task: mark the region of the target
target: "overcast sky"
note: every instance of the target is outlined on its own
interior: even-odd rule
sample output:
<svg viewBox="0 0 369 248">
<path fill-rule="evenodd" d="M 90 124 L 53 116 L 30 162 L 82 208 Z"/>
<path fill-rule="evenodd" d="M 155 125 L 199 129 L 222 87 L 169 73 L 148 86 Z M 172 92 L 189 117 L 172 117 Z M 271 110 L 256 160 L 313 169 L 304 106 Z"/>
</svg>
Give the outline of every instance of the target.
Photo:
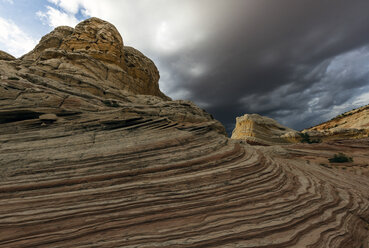
<svg viewBox="0 0 369 248">
<path fill-rule="evenodd" d="M 369 103 L 369 0 L 363 0 L 195 0 L 46 0 L 0 0 L 0 50 L 4 50 L 16 56 L 22 55 L 32 49 L 41 37 L 58 25 L 68 25 L 73 27 L 80 21 L 95 15 L 114 24 L 120 32 L 126 45 L 135 47 L 154 60 L 161 74 L 160 87 L 163 92 L 174 99 L 184 99 L 191 100 L 212 114 L 225 125 L 229 132 L 233 129 L 236 117 L 248 113 L 257 113 L 274 118 L 283 124 L 295 129 L 306 128 L 331 118 L 345 111 Z"/>
</svg>

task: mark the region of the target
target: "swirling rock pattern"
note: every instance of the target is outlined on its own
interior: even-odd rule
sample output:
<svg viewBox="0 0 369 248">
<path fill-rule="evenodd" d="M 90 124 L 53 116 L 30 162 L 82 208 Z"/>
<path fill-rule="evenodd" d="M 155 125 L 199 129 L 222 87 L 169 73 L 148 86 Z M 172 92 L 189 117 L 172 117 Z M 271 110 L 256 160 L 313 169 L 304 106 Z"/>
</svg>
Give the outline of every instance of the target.
<svg viewBox="0 0 369 248">
<path fill-rule="evenodd" d="M 368 247 L 369 209 L 369 183 L 367 175 L 322 166 L 304 156 L 327 156 L 344 144 L 312 146 L 254 147 L 226 138 L 223 125 L 189 101 L 172 101 L 164 97 L 152 95 L 139 95 L 115 89 L 114 83 L 128 84 L 132 81 L 114 81 L 97 84 L 97 74 L 83 74 L 80 81 L 76 75 L 65 69 L 49 70 L 51 64 L 78 62 L 70 53 L 59 51 L 43 65 L 42 60 L 20 59 L 0 62 L 0 247 L 248 247 Z M 368 158 L 365 152 L 369 145 L 363 141 L 360 145 L 348 144 L 351 150 L 364 166 Z M 144 80 L 138 76 L 129 80 Z M 145 63 L 137 58 L 137 64 Z"/>
</svg>

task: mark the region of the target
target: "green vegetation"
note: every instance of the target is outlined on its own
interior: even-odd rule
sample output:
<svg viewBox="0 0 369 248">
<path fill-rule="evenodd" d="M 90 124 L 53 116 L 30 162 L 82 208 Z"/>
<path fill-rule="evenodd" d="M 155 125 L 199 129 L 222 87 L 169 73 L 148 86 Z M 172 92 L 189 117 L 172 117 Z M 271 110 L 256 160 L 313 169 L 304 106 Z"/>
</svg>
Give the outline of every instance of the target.
<svg viewBox="0 0 369 248">
<path fill-rule="evenodd" d="M 306 143 L 310 144 L 317 143 L 321 143 L 322 141 L 321 139 L 317 139 L 311 140 L 309 135 L 306 133 L 299 133 L 299 134 L 302 139 L 301 138 L 301 143 Z"/>
<path fill-rule="evenodd" d="M 353 161 L 352 157 L 349 157 L 343 153 L 339 152 L 341 153 L 335 154 L 333 158 L 330 158 L 328 159 L 330 163 L 338 163 L 353 162 Z"/>
</svg>

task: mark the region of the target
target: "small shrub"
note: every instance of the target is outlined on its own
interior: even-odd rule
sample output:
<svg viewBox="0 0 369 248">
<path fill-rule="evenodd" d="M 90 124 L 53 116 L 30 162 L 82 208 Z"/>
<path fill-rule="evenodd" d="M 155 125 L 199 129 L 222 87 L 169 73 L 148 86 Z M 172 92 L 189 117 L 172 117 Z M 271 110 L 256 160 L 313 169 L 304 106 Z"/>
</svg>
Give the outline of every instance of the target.
<svg viewBox="0 0 369 248">
<path fill-rule="evenodd" d="M 337 153 L 339 154 L 335 154 L 333 158 L 330 158 L 328 159 L 330 163 L 338 163 L 353 162 L 353 161 L 352 157 L 349 157 L 343 153 Z"/>
<path fill-rule="evenodd" d="M 306 142 L 310 141 L 310 136 L 306 133 L 299 133 L 299 134 L 302 139 L 301 138 L 301 143 L 308 143 Z"/>
<path fill-rule="evenodd" d="M 310 141 L 310 144 L 315 143 L 320 143 L 323 141 L 320 139 L 314 139 Z"/>
<path fill-rule="evenodd" d="M 311 140 L 309 134 L 305 133 L 299 133 L 299 135 L 300 135 L 302 139 L 301 138 L 301 143 L 306 143 L 311 144 L 316 143 L 320 143 L 323 141 L 320 139 L 315 139 Z"/>
</svg>

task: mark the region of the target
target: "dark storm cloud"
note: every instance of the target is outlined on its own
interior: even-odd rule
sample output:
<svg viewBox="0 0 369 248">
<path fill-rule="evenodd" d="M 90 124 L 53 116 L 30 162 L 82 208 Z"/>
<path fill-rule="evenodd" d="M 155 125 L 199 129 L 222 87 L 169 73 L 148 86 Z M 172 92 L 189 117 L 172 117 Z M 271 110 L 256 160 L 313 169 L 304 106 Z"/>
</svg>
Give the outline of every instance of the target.
<svg viewBox="0 0 369 248">
<path fill-rule="evenodd" d="M 369 64 L 369 51 L 366 47 L 369 43 L 369 1 L 323 0 L 319 1 L 301 0 L 255 0 L 235 1 L 201 1 L 192 3 L 201 13 L 202 26 L 206 31 L 206 36 L 203 42 L 187 45 L 167 54 L 156 51 L 150 51 L 157 59 L 163 80 L 167 86 L 167 94 L 177 97 L 184 97 L 194 101 L 211 113 L 226 126 L 228 130 L 232 129 L 236 116 L 255 112 L 275 118 L 291 127 L 299 129 L 315 124 L 330 116 L 336 106 L 343 110 L 350 107 L 347 102 L 354 102 L 355 97 L 369 90 L 368 74 L 369 68 L 362 65 Z"/>
</svg>

